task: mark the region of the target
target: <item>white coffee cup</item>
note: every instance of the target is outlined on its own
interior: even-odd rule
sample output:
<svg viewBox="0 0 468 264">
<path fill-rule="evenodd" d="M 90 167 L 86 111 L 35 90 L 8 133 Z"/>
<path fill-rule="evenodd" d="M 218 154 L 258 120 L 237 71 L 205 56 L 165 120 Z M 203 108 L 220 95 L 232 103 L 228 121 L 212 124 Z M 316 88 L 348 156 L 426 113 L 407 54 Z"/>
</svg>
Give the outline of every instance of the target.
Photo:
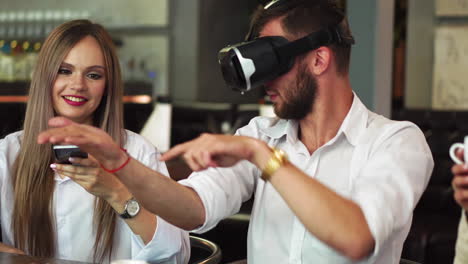
<svg viewBox="0 0 468 264">
<path fill-rule="evenodd" d="M 449 150 L 449 154 L 452 160 L 457 164 L 463 164 L 468 161 L 468 136 L 465 136 L 464 139 L 464 143 L 453 143 Z M 464 161 L 460 160 L 457 156 L 456 153 L 458 149 L 463 149 L 464 151 Z"/>
</svg>

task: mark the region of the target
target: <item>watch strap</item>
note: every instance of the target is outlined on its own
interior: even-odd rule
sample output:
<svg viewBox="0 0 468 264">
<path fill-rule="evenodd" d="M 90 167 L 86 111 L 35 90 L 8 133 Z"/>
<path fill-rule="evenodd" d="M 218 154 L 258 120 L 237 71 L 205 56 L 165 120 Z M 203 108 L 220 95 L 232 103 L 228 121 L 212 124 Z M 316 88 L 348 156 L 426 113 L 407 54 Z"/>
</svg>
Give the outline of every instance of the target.
<svg viewBox="0 0 468 264">
<path fill-rule="evenodd" d="M 133 217 L 128 213 L 129 212 L 125 209 L 123 213 L 118 215 L 120 216 L 120 217 L 124 219 L 129 219 Z"/>
</svg>

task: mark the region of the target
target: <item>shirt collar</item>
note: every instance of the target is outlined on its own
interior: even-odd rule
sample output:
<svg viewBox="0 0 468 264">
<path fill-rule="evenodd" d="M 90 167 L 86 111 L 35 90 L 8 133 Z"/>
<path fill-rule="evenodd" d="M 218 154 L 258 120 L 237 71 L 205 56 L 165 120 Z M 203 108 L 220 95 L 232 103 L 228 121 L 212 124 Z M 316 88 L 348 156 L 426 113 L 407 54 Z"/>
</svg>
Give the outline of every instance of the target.
<svg viewBox="0 0 468 264">
<path fill-rule="evenodd" d="M 279 139 L 285 136 L 289 138 L 291 137 L 297 139 L 298 131 L 298 122 L 295 120 L 284 119 L 274 118 L 273 120 L 272 118 L 270 125 L 262 128 L 260 128 L 260 131 L 267 136 L 273 139 Z"/>
<path fill-rule="evenodd" d="M 345 135 L 348 141 L 353 145 L 357 145 L 359 138 L 363 131 L 367 127 L 368 113 L 367 109 L 355 93 L 353 91 L 353 102 L 350 109 L 343 122 L 338 132 L 338 135 L 341 131 Z"/>
<path fill-rule="evenodd" d="M 353 91 L 353 101 L 350 109 L 338 131 L 337 136 L 342 133 L 346 136 L 347 140 L 353 145 L 356 145 L 358 142 L 359 136 L 366 127 L 367 125 L 368 113 L 367 109 L 355 93 Z M 293 142 L 297 141 L 298 137 L 298 124 L 297 120 L 273 119 L 271 125 L 261 129 L 261 131 L 267 136 L 273 139 L 278 139 L 284 136 L 289 140 Z"/>
</svg>

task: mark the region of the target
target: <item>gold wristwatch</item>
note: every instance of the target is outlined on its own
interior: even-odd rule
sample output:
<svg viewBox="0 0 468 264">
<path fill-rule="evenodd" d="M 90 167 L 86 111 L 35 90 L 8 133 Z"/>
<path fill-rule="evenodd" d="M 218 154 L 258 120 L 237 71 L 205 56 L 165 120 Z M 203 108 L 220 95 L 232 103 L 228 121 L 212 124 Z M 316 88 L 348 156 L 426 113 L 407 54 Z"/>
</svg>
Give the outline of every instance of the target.
<svg viewBox="0 0 468 264">
<path fill-rule="evenodd" d="M 272 155 L 263 169 L 261 177 L 264 181 L 268 181 L 275 172 L 281 167 L 285 164 L 288 163 L 288 159 L 286 153 L 283 151 L 279 149 L 273 148 L 275 147 L 271 147 L 269 148 L 273 151 Z"/>
</svg>

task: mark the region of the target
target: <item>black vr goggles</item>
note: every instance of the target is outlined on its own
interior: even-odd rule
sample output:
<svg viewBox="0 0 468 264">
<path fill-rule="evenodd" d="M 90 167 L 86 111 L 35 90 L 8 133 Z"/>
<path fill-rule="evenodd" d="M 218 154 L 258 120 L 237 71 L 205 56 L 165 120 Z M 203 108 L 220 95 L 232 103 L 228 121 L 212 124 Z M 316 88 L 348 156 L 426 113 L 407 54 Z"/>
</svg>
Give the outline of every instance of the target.
<svg viewBox="0 0 468 264">
<path fill-rule="evenodd" d="M 314 32 L 300 39 L 290 42 L 284 37 L 277 36 L 261 37 L 250 41 L 228 46 L 219 51 L 218 58 L 221 68 L 224 80 L 229 87 L 242 93 L 262 85 L 288 72 L 293 66 L 295 57 L 309 51 L 314 50 L 322 46 L 327 46 L 332 44 L 345 45 L 353 45 L 355 40 L 351 37 L 344 37 L 341 32 L 338 25 Z"/>
</svg>

